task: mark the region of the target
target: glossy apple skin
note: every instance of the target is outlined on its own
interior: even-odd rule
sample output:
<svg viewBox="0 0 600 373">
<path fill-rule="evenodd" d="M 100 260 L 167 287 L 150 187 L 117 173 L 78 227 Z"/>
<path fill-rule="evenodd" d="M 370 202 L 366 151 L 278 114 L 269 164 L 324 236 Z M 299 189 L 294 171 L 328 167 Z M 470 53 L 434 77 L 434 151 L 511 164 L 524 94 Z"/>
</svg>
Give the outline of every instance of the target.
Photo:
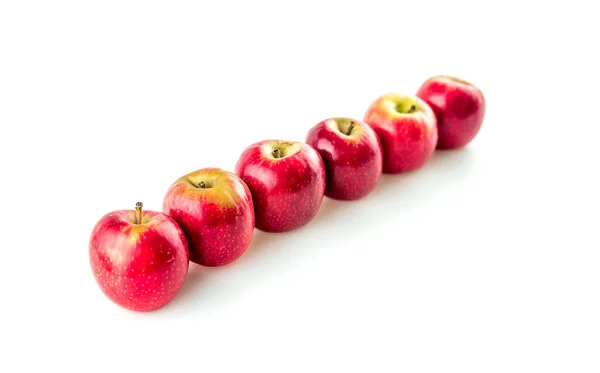
<svg viewBox="0 0 600 373">
<path fill-rule="evenodd" d="M 211 267 L 223 266 L 232 262 L 241 257 L 250 244 L 254 228 L 254 210 L 252 198 L 249 190 L 245 183 L 234 173 L 218 168 L 204 168 L 182 176 L 171 185 L 164 198 L 163 205 L 163 212 L 169 215 L 181 226 L 187 237 L 188 241 L 191 261 L 200 265 Z M 201 180 L 212 183 L 210 188 L 203 189 L 196 187 Z"/>
<path fill-rule="evenodd" d="M 365 114 L 364 121 L 370 125 L 377 134 L 381 142 L 383 153 L 383 173 L 393 174 L 412 171 L 421 168 L 431 157 L 435 150 L 438 138 L 435 114 L 425 102 L 416 97 L 411 97 L 404 95 L 392 93 L 380 96 L 370 105 Z M 419 107 L 418 111 L 410 114 L 401 114 L 394 111 L 388 102 L 398 100 L 410 100 L 415 102 Z"/>
<path fill-rule="evenodd" d="M 364 197 L 372 191 L 379 181 L 382 170 L 382 150 L 379 138 L 370 126 L 359 120 L 348 118 L 330 118 L 320 122 L 308 131 L 306 142 L 318 151 L 324 163 L 326 172 L 326 184 L 325 195 L 331 198 L 342 200 L 354 200 Z M 349 136 L 340 131 L 336 122 L 341 120 L 354 122 L 354 126 Z"/>
<path fill-rule="evenodd" d="M 283 232 L 292 230 L 303 226 L 312 220 L 317 213 L 324 196 L 326 177 L 323 161 L 316 150 L 307 144 L 295 142 L 288 142 L 301 147 L 296 153 L 283 158 L 275 159 L 270 156 L 272 144 L 285 141 L 277 140 L 266 140 L 252 144 L 244 150 L 235 166 L 235 172 L 249 186 L 254 202 L 256 222 L 256 228 L 268 232 Z"/>
<path fill-rule="evenodd" d="M 135 210 L 119 210 L 107 214 L 100 219 L 93 229 L 89 243 L 89 258 L 94 278 L 105 295 L 118 305 L 133 311 L 149 311 L 162 307 L 174 298 L 182 286 L 188 272 L 189 260 L 188 247 L 184 233 L 174 220 L 161 212 L 151 211 L 143 211 L 143 224 L 135 224 Z"/>
<path fill-rule="evenodd" d="M 436 76 L 425 81 L 418 91 L 417 96 L 427 102 L 435 112 L 438 124 L 439 139 L 437 145 L 437 149 L 453 149 L 463 147 L 473 140 L 478 133 L 484 120 L 486 106 L 483 94 L 476 86 L 456 78 L 443 76 Z"/>
</svg>

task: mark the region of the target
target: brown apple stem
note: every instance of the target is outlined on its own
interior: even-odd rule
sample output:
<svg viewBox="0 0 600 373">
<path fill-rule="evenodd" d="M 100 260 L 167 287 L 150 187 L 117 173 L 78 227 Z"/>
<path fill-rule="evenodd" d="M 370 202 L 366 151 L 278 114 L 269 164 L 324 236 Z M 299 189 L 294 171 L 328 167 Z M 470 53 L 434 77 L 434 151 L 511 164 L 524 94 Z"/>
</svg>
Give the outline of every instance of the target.
<svg viewBox="0 0 600 373">
<path fill-rule="evenodd" d="M 345 134 L 348 135 L 350 135 L 355 125 L 355 122 L 354 121 L 350 121 L 350 123 Z"/>
<path fill-rule="evenodd" d="M 412 104 L 408 111 L 408 113 L 412 113 L 412 112 L 416 111 L 416 107 L 413 103 L 413 106 Z"/>
<path fill-rule="evenodd" d="M 199 187 L 201 188 L 205 188 L 206 186 L 205 182 L 204 181 L 200 181 L 198 184 Z"/>
<path fill-rule="evenodd" d="M 135 223 L 137 224 L 141 224 L 142 222 L 142 209 L 143 205 L 142 202 L 137 202 L 135 206 L 136 211 L 135 214 Z"/>
<path fill-rule="evenodd" d="M 281 153 L 279 149 L 277 148 L 272 151 L 272 154 L 274 158 L 279 158 L 281 157 Z"/>
</svg>

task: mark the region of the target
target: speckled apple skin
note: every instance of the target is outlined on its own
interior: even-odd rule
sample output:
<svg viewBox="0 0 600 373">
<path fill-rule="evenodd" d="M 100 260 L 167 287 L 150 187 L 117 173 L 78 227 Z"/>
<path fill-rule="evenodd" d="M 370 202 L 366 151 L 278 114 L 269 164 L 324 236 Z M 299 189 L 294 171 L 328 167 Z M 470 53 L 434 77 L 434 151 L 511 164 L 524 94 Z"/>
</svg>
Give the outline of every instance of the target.
<svg viewBox="0 0 600 373">
<path fill-rule="evenodd" d="M 325 195 L 331 198 L 342 200 L 354 200 L 364 197 L 372 191 L 379 181 L 382 170 L 382 150 L 379 138 L 370 126 L 359 120 L 354 120 L 355 126 L 350 136 L 332 128 L 328 123 L 335 119 L 331 118 L 322 121 L 309 130 L 305 141 L 318 151 L 324 163 L 326 172 L 326 184 Z"/>
<path fill-rule="evenodd" d="M 255 223 L 253 202 L 248 187 L 238 176 L 231 172 L 217 168 L 203 168 L 182 177 L 173 183 L 165 195 L 163 205 L 163 212 L 172 217 L 182 228 L 188 240 L 191 261 L 200 265 L 211 267 L 223 266 L 232 262 L 241 257 L 248 247 L 251 241 Z M 197 183 L 201 180 L 209 180 L 213 183 L 212 188 L 202 189 L 194 187 L 190 181 Z"/>
<path fill-rule="evenodd" d="M 474 85 L 452 77 L 436 76 L 425 81 L 419 89 L 417 95 L 431 106 L 437 117 L 439 137 L 437 149 L 452 149 L 464 147 L 476 137 L 480 130 L 484 119 L 486 106 L 483 93 Z"/>
<path fill-rule="evenodd" d="M 393 174 L 412 171 L 421 168 L 432 156 L 437 144 L 438 136 L 435 113 L 425 102 L 414 96 L 410 99 L 418 101 L 422 110 L 411 114 L 396 115 L 389 110 L 384 103 L 391 96 L 405 96 L 397 94 L 387 94 L 381 96 L 374 101 L 367 110 L 363 120 L 370 125 L 377 134 L 381 142 L 383 151 L 383 172 Z"/>
<path fill-rule="evenodd" d="M 130 310 L 139 311 L 149 311 L 162 307 L 174 298 L 182 286 L 188 272 L 189 260 L 188 248 L 184 233 L 174 220 L 161 212 L 151 211 L 143 211 L 143 224 L 135 224 L 135 210 L 121 210 L 108 213 L 99 220 L 93 229 L 89 243 L 89 258 L 95 280 L 105 295 L 115 303 Z"/>
<path fill-rule="evenodd" d="M 282 140 L 266 140 L 252 144 L 244 150 L 235 166 L 235 171 L 249 187 L 254 201 L 256 222 L 256 228 L 268 232 L 283 232 L 292 230 L 305 225 L 315 217 L 321 205 L 324 195 L 326 176 L 323 162 L 317 151 L 308 144 L 291 142 L 290 143 L 301 144 L 300 150 L 295 154 L 279 159 L 273 159 L 268 156 L 269 144 Z"/>
</svg>

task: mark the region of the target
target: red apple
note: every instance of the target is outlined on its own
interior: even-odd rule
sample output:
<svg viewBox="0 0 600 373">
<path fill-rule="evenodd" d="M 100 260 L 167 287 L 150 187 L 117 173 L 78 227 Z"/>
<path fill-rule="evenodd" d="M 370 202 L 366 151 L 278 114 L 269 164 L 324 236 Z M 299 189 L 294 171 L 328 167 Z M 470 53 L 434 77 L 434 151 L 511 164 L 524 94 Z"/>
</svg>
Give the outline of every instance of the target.
<svg viewBox="0 0 600 373">
<path fill-rule="evenodd" d="M 364 121 L 370 125 L 380 138 L 383 151 L 383 173 L 397 173 L 410 171 L 420 168 L 427 162 L 434 152 L 438 137 L 435 115 L 429 105 L 417 97 L 413 97 L 395 93 L 391 93 L 380 96 L 372 103 L 365 114 Z"/>
<path fill-rule="evenodd" d="M 163 205 L 163 212 L 171 216 L 182 228 L 188 239 L 189 248 L 191 261 L 200 265 L 213 267 L 229 264 L 241 256 L 247 249 L 251 241 L 254 228 L 254 210 L 252 198 L 249 189 L 239 177 L 231 172 L 217 168 L 204 168 L 185 175 L 174 182 L 165 195 Z"/>
<path fill-rule="evenodd" d="M 269 232 L 284 232 L 303 226 L 313 219 L 321 205 L 324 195 L 326 176 L 323 162 L 317 151 L 308 144 L 297 142 L 277 140 L 265 140 L 253 144 L 246 148 L 240 157 L 235 167 L 235 171 L 244 181 L 251 191 L 254 202 L 256 221 L 256 228 Z"/>
<path fill-rule="evenodd" d="M 348 118 L 330 118 L 319 123 L 312 128 L 307 135 L 306 143 L 314 147 L 320 154 L 325 166 L 327 178 L 326 183 L 325 195 L 334 199 L 349 200 L 358 199 L 366 195 L 374 189 L 380 177 L 382 170 L 382 150 L 379 138 L 370 126 L 359 120 Z"/>
<path fill-rule="evenodd" d="M 437 149 L 450 149 L 463 147 L 467 144 L 476 136 L 480 129 L 485 115 L 485 100 L 481 91 L 473 85 L 461 79 L 448 76 L 435 76 L 424 82 L 417 92 L 417 96 L 427 102 L 434 111 L 437 117 L 439 137 Z"/>
<path fill-rule="evenodd" d="M 99 220 L 93 229 L 89 244 L 89 256 L 93 274 L 97 283 L 106 296 L 121 307 L 136 311 L 151 311 L 168 303 L 179 291 L 187 275 L 189 262 L 188 247 L 184 233 L 175 221 L 163 213 L 154 211 L 142 211 L 142 204 L 138 202 L 135 210 L 121 210 L 108 213 Z"/>
</svg>

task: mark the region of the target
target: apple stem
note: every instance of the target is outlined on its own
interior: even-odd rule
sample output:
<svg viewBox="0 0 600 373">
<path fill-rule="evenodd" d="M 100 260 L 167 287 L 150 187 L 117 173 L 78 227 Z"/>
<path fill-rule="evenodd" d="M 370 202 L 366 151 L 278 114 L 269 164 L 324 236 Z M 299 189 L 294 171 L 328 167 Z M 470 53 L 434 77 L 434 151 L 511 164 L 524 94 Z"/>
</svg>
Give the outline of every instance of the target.
<svg viewBox="0 0 600 373">
<path fill-rule="evenodd" d="M 198 184 L 199 187 L 201 188 L 205 188 L 206 186 L 204 181 L 200 181 Z"/>
<path fill-rule="evenodd" d="M 277 148 L 273 150 L 272 154 L 274 158 L 279 158 L 281 157 L 280 150 Z"/>
<path fill-rule="evenodd" d="M 137 224 L 141 224 L 142 222 L 142 208 L 143 206 L 142 202 L 137 202 L 135 206 L 136 211 L 135 216 L 135 223 Z"/>
<path fill-rule="evenodd" d="M 415 104 L 411 105 L 408 111 L 408 113 L 411 113 L 415 111 L 416 110 L 416 106 L 414 105 Z"/>
<path fill-rule="evenodd" d="M 350 121 L 350 123 L 345 134 L 348 135 L 350 135 L 355 125 L 355 122 L 354 121 Z"/>
</svg>

